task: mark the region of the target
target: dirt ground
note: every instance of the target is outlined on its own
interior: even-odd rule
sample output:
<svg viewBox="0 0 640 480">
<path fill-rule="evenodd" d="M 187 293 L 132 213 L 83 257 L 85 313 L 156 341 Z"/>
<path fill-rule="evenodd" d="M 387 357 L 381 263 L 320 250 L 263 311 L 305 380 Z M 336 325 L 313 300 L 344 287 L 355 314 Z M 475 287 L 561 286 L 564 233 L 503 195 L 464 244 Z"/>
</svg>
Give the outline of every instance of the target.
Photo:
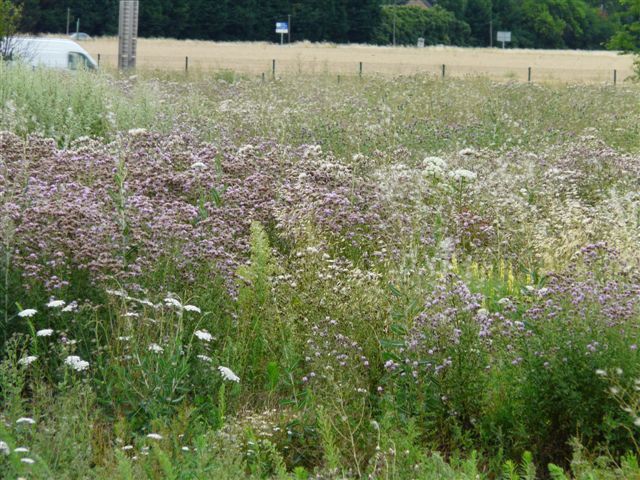
<svg viewBox="0 0 640 480">
<path fill-rule="evenodd" d="M 422 48 L 412 47 L 384 47 L 361 45 L 314 44 L 305 42 L 281 45 L 267 43 L 216 42 L 164 39 L 138 39 L 138 67 L 176 70 L 185 68 L 185 57 L 188 57 L 189 69 L 206 70 L 230 69 L 238 72 L 255 75 L 272 74 L 272 61 L 276 59 L 276 70 L 278 75 L 295 73 L 357 75 L 362 61 L 363 74 L 406 75 L 424 72 L 440 75 L 444 64 L 446 76 L 486 75 L 499 80 L 527 80 L 530 66 L 532 81 L 555 81 L 577 83 L 611 83 L 616 69 L 618 82 L 632 74 L 632 57 L 606 51 L 537 50 L 486 48 L 463 48 L 439 46 Z M 82 46 L 104 65 L 117 66 L 117 37 L 106 37 L 84 42 Z"/>
</svg>

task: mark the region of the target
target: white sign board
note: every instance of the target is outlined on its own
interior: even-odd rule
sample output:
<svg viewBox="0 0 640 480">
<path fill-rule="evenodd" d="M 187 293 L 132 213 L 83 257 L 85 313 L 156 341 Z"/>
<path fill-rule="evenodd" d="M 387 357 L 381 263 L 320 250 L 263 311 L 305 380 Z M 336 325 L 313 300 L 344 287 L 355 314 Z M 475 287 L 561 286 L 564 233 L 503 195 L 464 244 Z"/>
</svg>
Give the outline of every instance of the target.
<svg viewBox="0 0 640 480">
<path fill-rule="evenodd" d="M 419 48 L 423 48 L 425 45 L 425 39 L 421 37 L 419 39 L 418 37 L 417 46 Z"/>
<path fill-rule="evenodd" d="M 497 41 L 502 42 L 511 42 L 512 38 L 511 32 L 509 31 L 498 31 L 497 34 Z"/>
<path fill-rule="evenodd" d="M 276 33 L 281 34 L 288 34 L 288 23 L 286 22 L 276 22 Z"/>
<path fill-rule="evenodd" d="M 512 40 L 511 31 L 498 31 L 497 34 L 497 41 L 502 43 L 502 48 L 505 48 L 505 43 L 513 41 Z"/>
</svg>

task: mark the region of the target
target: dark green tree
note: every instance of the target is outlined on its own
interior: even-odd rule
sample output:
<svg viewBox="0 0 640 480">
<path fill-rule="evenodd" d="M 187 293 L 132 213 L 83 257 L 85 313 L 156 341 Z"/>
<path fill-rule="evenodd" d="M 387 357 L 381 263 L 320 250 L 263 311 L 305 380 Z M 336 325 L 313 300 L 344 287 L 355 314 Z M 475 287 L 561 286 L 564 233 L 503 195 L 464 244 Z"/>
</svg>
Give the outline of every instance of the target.
<svg viewBox="0 0 640 480">
<path fill-rule="evenodd" d="M 415 45 L 419 37 L 424 38 L 427 45 L 445 44 L 456 45 L 467 45 L 469 40 L 470 28 L 466 23 L 457 19 L 453 13 L 439 7 L 428 9 L 417 7 L 393 6 L 383 6 L 382 11 L 382 21 L 374 33 L 374 42 L 380 44 L 390 44 L 392 40 L 394 18 L 395 19 L 396 43 L 402 45 Z"/>
<path fill-rule="evenodd" d="M 21 11 L 20 7 L 8 0 L 0 0 L 0 61 L 11 58 L 15 44 L 13 40 L 17 32 L 20 21 Z"/>
<path fill-rule="evenodd" d="M 381 9 L 379 0 L 349 0 L 347 3 L 347 14 L 349 25 L 349 29 L 347 33 L 350 42 L 359 43 L 365 43 L 370 42 L 374 32 L 381 22 Z"/>
<path fill-rule="evenodd" d="M 624 7 L 619 16 L 621 24 L 618 30 L 611 39 L 608 45 L 609 48 L 619 50 L 626 52 L 636 52 L 640 51 L 640 0 L 622 0 L 622 6 Z"/>
<path fill-rule="evenodd" d="M 287 20 L 287 15 L 292 15 L 292 40 L 391 43 L 386 7 L 404 8 L 405 0 L 141 0 L 139 30 L 140 36 L 227 40 L 247 40 L 278 41 L 274 22 Z M 490 27 L 492 23 L 495 44 L 495 32 L 499 30 L 513 31 L 513 47 L 550 48 L 600 48 L 611 38 L 609 46 L 626 50 L 636 48 L 637 42 L 637 0 L 438 0 L 435 8 L 408 11 L 416 17 L 403 23 L 412 31 L 425 27 L 424 38 L 438 38 L 438 43 L 448 43 L 485 46 L 491 44 Z M 119 0 L 8 0 L 22 9 L 21 30 L 34 33 L 65 33 L 68 7 L 71 13 L 71 30 L 75 31 L 76 20 L 80 18 L 80 29 L 92 35 L 116 34 Z M 399 34 L 407 41 L 416 35 L 404 30 Z M 397 10 L 398 15 L 410 17 L 404 10 Z M 423 22 L 432 22 L 430 28 Z M 452 16 L 445 17 L 443 11 Z"/>
</svg>

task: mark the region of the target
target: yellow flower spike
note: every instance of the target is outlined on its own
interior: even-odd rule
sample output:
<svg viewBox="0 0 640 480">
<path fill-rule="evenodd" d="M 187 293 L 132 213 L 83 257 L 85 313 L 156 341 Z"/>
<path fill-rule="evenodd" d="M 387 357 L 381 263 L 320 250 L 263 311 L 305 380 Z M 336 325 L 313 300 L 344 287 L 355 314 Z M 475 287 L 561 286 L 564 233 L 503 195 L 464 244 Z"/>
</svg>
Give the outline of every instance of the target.
<svg viewBox="0 0 640 480">
<path fill-rule="evenodd" d="M 480 277 L 480 268 L 477 262 L 476 263 L 475 261 L 471 263 L 471 272 L 473 277 L 477 279 L 481 278 Z"/>
</svg>

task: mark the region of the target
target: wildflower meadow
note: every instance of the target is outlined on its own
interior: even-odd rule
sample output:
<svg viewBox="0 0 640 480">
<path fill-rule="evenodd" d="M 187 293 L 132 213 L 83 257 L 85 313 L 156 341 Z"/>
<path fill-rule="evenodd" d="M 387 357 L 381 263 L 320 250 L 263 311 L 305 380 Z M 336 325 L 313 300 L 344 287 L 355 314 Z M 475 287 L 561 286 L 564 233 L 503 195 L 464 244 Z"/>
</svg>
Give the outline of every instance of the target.
<svg viewBox="0 0 640 480">
<path fill-rule="evenodd" d="M 264 79 L 227 72 L 185 74 L 142 71 L 132 77 L 111 72 L 69 74 L 0 66 L 0 479 L 86 479 L 617 479 L 640 478 L 640 91 L 638 85 L 547 85 L 495 82 L 485 78 L 441 79 L 434 76 L 380 77 L 290 76 Z"/>
</svg>

